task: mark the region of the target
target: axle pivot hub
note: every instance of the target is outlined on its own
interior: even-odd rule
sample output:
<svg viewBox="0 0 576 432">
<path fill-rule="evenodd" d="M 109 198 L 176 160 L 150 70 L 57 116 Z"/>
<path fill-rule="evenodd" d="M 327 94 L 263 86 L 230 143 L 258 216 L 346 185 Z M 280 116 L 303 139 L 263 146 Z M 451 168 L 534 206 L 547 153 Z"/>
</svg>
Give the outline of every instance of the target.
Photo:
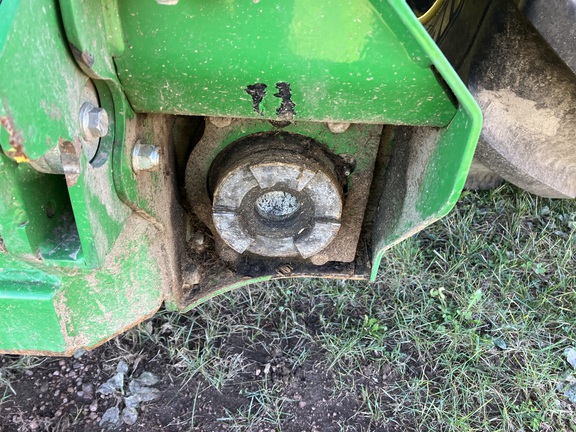
<svg viewBox="0 0 576 432">
<path fill-rule="evenodd" d="M 334 165 L 322 150 L 308 141 L 307 146 L 294 140 L 274 141 L 274 137 L 267 137 L 264 142 L 246 147 L 234 148 L 224 159 L 215 161 L 216 185 L 213 195 L 213 221 L 216 229 L 226 244 L 239 253 L 249 252 L 265 257 L 296 257 L 309 258 L 322 250 L 334 239 L 340 227 L 343 203 L 342 189 L 337 178 Z"/>
</svg>

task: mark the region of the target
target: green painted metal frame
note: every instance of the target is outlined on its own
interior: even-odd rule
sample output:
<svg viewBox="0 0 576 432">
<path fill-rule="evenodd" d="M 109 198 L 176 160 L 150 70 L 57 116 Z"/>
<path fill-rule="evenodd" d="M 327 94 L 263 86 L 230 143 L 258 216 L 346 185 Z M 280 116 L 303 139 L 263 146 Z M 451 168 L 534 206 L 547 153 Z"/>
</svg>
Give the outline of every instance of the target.
<svg viewBox="0 0 576 432">
<path fill-rule="evenodd" d="M 67 354 L 80 347 L 93 347 L 155 312 L 163 300 L 174 305 L 175 261 L 163 262 L 165 251 L 174 247 L 169 217 L 156 199 L 166 187 L 159 172 L 137 178 L 131 168 L 128 132 L 137 130 L 134 112 L 228 116 L 275 121 L 283 98 L 275 96 L 277 83 L 289 83 L 296 122 L 342 121 L 439 127 L 439 138 L 429 144 L 411 207 L 405 200 L 390 221 L 383 210 L 374 239 L 372 280 L 376 278 L 379 261 L 387 248 L 450 211 L 461 191 L 481 127 L 481 113 L 459 78 L 403 0 L 325 0 L 314 2 L 304 0 L 244 2 L 234 0 L 184 1 L 168 8 L 150 0 L 82 0 L 4 0 L 0 5 L 0 115 L 0 174 L 5 186 L 0 194 L 0 309 L 0 352 Z M 89 163 L 81 152 L 77 118 L 85 87 L 91 79 L 97 89 L 101 104 L 109 113 L 112 131 L 101 141 L 98 165 Z M 64 145 L 69 142 L 80 167 L 77 180 L 68 173 L 40 174 L 27 165 Z M 245 87 L 258 83 L 268 84 L 258 111 Z M 267 278 L 245 280 L 211 293 L 206 298 L 222 291 Z M 315 127 L 301 122 L 301 131 Z M 384 195 L 381 207 L 389 205 Z M 35 32 L 27 31 L 33 21 Z"/>
<path fill-rule="evenodd" d="M 341 121 L 365 123 L 446 125 L 456 112 L 453 104 L 429 62 L 418 41 L 409 37 L 401 23 L 395 20 L 394 2 L 361 0 L 328 0 L 318 1 L 300 0 L 251 2 L 220 0 L 208 2 L 198 0 L 182 1 L 170 8 L 152 3 L 143 8 L 141 0 L 128 0 L 117 3 L 126 47 L 115 60 L 120 80 L 135 111 L 177 114 L 227 116 L 247 118 L 276 119 L 281 102 L 275 84 L 283 82 L 290 84 L 296 114 L 294 119 L 301 121 Z M 256 82 L 268 86 L 258 113 L 253 108 L 253 101 L 245 89 Z"/>
<path fill-rule="evenodd" d="M 373 263 L 371 280 L 375 282 L 381 260 L 386 250 L 404 239 L 413 235 L 447 214 L 456 204 L 465 183 L 482 127 L 482 113 L 478 105 L 466 87 L 440 50 L 422 26 L 415 23 L 416 19 L 404 2 L 390 1 L 399 17 L 398 21 L 404 28 L 426 51 L 430 62 L 446 82 L 458 102 L 458 110 L 448 125 L 440 130 L 437 139 L 425 149 L 420 149 L 428 155 L 424 164 L 416 167 L 419 187 L 414 190 L 412 199 L 405 199 L 398 209 L 392 212 L 396 215 L 390 220 L 386 219 L 387 194 L 383 195 L 379 214 L 376 220 L 373 241 Z"/>
<path fill-rule="evenodd" d="M 80 69 L 63 28 L 58 4 L 49 0 L 4 0 L 0 6 L 0 119 L 0 176 L 4 183 L 0 196 L 0 233 L 2 240 L 0 251 L 0 352 L 22 353 L 69 354 L 77 348 L 94 346 L 153 314 L 161 306 L 174 276 L 162 268 L 161 248 L 166 248 L 166 237 L 157 227 L 133 213 L 130 202 L 122 202 L 122 191 L 129 187 L 115 178 L 113 152 L 123 152 L 127 124 L 134 115 L 115 76 L 93 76 L 102 106 L 109 112 L 110 133 L 101 140 L 96 164 L 90 163 L 85 157 L 80 145 L 78 112 L 83 101 L 83 90 L 91 78 Z M 58 149 L 64 142 L 73 150 L 72 157 L 78 165 L 79 176 L 68 173 L 47 174 L 36 171 L 28 163 Z M 31 21 L 36 31 L 29 32 Z"/>
</svg>

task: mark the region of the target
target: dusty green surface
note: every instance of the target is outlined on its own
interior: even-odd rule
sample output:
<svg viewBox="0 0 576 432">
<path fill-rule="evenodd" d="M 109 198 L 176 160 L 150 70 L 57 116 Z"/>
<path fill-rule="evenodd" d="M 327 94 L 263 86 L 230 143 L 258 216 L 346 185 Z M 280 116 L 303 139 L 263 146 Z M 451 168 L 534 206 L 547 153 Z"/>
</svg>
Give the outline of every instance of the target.
<svg viewBox="0 0 576 432">
<path fill-rule="evenodd" d="M 312 4 L 305 0 L 249 2 L 219 1 L 208 3 L 197 1 L 182 2 L 172 7 L 153 5 L 143 8 L 139 0 L 118 2 L 126 46 L 122 54 L 115 57 L 118 74 L 135 111 L 182 114 L 228 116 L 276 119 L 282 102 L 278 83 L 289 83 L 296 120 L 367 122 L 374 123 L 446 125 L 454 115 L 455 108 L 431 69 L 430 46 L 422 47 L 421 42 L 411 36 L 397 14 L 399 9 L 411 20 L 410 26 L 419 24 L 403 0 L 386 2 L 321 0 Z M 256 111 L 246 88 L 255 84 L 265 85 L 265 94 Z"/>
</svg>

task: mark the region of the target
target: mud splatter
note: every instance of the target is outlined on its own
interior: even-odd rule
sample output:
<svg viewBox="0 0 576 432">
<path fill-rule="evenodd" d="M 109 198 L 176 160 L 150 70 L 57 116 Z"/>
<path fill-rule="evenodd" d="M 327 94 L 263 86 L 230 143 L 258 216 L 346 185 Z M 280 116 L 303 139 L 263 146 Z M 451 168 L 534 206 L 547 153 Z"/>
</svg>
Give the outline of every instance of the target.
<svg viewBox="0 0 576 432">
<path fill-rule="evenodd" d="M 77 62 L 78 62 L 85 65 L 89 68 L 93 68 L 92 67 L 94 63 L 94 56 L 87 51 L 82 51 L 73 44 L 69 43 L 70 48 L 73 55 Z"/>
</svg>

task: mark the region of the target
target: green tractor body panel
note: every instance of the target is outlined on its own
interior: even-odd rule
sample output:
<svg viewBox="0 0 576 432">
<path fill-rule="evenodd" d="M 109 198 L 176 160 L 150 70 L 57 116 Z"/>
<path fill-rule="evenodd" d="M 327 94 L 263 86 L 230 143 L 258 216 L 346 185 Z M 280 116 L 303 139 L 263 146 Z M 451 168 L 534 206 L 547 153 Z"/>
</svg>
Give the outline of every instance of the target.
<svg viewBox="0 0 576 432">
<path fill-rule="evenodd" d="M 350 122 L 446 126 L 455 114 L 455 107 L 434 73 L 431 59 L 398 19 L 388 19 L 395 15 L 394 7 L 386 2 L 376 2 L 347 0 L 310 2 L 305 0 L 295 0 L 280 2 L 181 2 L 170 8 L 159 6 L 143 8 L 139 0 L 118 2 L 125 42 L 125 51 L 115 59 L 120 80 L 135 111 L 178 114 L 276 119 L 280 100 L 276 84 L 286 82 L 291 86 L 295 117 L 299 121 L 345 121 Z M 253 84 L 265 84 L 265 94 L 258 111 L 254 109 L 251 97 L 244 89 Z M 154 37 L 142 37 L 143 31 Z"/>
<path fill-rule="evenodd" d="M 375 279 L 384 250 L 448 213 L 462 190 L 482 125 L 481 111 L 461 80 L 404 0 L 286 1 L 186 0 L 170 7 L 151 0 L 60 0 L 5 0 L 0 3 L 0 176 L 4 184 L 0 196 L 0 352 L 69 355 L 76 349 L 93 347 L 152 315 L 164 302 L 168 308 L 185 311 L 217 294 L 255 282 L 291 275 Z M 208 266 L 206 257 L 223 253 L 227 246 L 190 249 L 198 230 L 215 232 L 200 203 L 190 202 L 189 177 L 204 188 L 217 156 L 245 138 L 254 136 L 302 137 L 320 145 L 334 161 L 354 160 L 344 178 L 342 225 L 334 244 L 354 239 L 354 248 L 340 266 L 330 254 L 290 265 L 290 272 L 278 272 L 278 260 L 255 259 L 261 270 L 246 269 L 223 258 L 221 264 Z M 108 128 L 96 141 L 87 139 L 80 112 L 87 101 L 107 111 Z M 136 155 L 139 147 L 158 143 L 159 164 L 149 169 L 137 164 L 153 161 L 150 155 Z M 217 119 L 197 129 L 193 120 L 203 117 Z M 394 133 L 383 133 L 383 124 L 400 126 Z M 336 133 L 325 125 L 346 125 Z M 195 140 L 193 129 L 204 136 Z M 95 156 L 88 149 L 96 142 Z"/>
</svg>

